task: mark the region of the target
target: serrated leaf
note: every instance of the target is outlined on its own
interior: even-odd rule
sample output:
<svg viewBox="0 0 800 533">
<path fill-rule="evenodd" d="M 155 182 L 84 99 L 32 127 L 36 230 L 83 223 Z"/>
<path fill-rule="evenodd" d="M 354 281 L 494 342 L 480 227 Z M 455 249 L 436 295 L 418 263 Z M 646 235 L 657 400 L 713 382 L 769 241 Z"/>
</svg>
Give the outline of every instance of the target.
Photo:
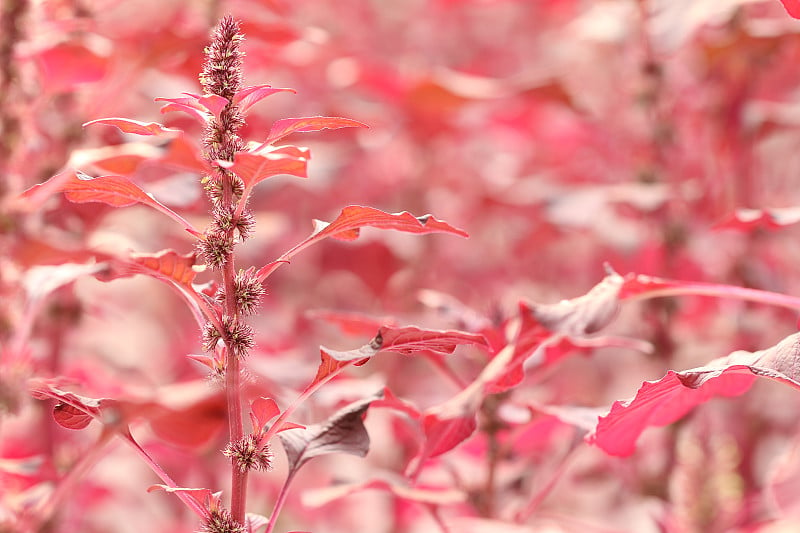
<svg viewBox="0 0 800 533">
<path fill-rule="evenodd" d="M 669 371 L 661 380 L 645 382 L 632 400 L 615 402 L 608 414 L 600 418 L 593 433 L 586 437 L 589 442 L 598 446 L 610 455 L 625 456 L 634 452 L 636 441 L 642 432 L 649 426 L 663 426 L 673 423 L 687 414 L 690 410 L 716 396 L 728 397 L 740 395 L 747 391 L 758 376 L 769 378 L 800 389 L 800 333 L 794 333 L 771 348 L 756 352 L 736 351 L 725 357 L 717 359 L 704 366 L 679 372 Z"/>
<path fill-rule="evenodd" d="M 124 118 L 111 117 L 111 118 L 96 119 L 83 124 L 83 127 L 95 124 L 99 124 L 110 125 L 116 127 L 123 132 L 133 134 L 155 136 L 179 134 L 182 130 L 168 128 L 159 123 L 153 122 L 146 123 L 141 121 Z"/>
<path fill-rule="evenodd" d="M 282 264 L 288 261 L 303 249 L 328 237 L 337 238 L 343 240 L 352 240 L 358 237 L 360 228 L 365 227 L 372 227 L 380 229 L 387 229 L 416 234 L 424 234 L 440 232 L 453 234 L 464 237 L 469 237 L 466 232 L 436 218 L 431 215 L 425 215 L 417 217 L 407 212 L 396 213 L 392 214 L 370 207 L 353 205 L 345 207 L 331 223 L 315 221 L 315 230 L 309 237 L 285 253 L 279 258 L 261 268 L 258 272 L 258 277 L 261 282 Z"/>
<path fill-rule="evenodd" d="M 293 476 L 304 464 L 315 457 L 335 453 L 345 453 L 362 457 L 366 455 L 369 449 L 370 439 L 363 422 L 363 417 L 372 402 L 382 397 L 382 391 L 374 395 L 350 404 L 335 413 L 323 423 L 310 425 L 304 429 L 295 429 L 283 432 L 279 436 L 287 455 L 289 466 L 289 477 Z"/>
<path fill-rule="evenodd" d="M 33 186 L 22 194 L 22 199 L 51 195 L 57 192 L 63 192 L 68 200 L 77 203 L 98 202 L 117 207 L 124 207 L 140 203 L 153 208 L 165 214 L 180 223 L 186 230 L 195 235 L 201 235 L 189 222 L 145 192 L 137 185 L 124 176 L 112 175 L 93 177 L 87 175 L 79 171 L 69 171 L 58 175 L 43 183 Z"/>
<path fill-rule="evenodd" d="M 404 327 L 382 326 L 370 342 L 357 349 L 345 351 L 338 351 L 320 346 L 321 362 L 316 375 L 309 387 L 314 386 L 324 379 L 328 378 L 350 364 L 362 364 L 380 352 L 393 352 L 405 355 L 411 355 L 421 352 L 433 352 L 447 354 L 452 353 L 459 344 L 473 344 L 487 348 L 488 344 L 485 338 L 481 335 L 452 330 L 427 330 L 412 326 Z"/>
</svg>

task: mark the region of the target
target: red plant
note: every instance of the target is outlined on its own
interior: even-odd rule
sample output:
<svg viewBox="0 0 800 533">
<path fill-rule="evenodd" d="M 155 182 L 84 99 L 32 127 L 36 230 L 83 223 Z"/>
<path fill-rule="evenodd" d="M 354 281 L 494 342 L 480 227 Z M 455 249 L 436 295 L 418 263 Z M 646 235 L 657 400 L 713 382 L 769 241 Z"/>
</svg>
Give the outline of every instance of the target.
<svg viewBox="0 0 800 533">
<path fill-rule="evenodd" d="M 796 30 L 777 2 L 603 2 L 435 2 L 419 4 L 298 3 L 230 4 L 199 61 L 208 13 L 191 3 L 159 3 L 160 20 L 142 22 L 150 0 L 129 0 L 91 12 L 76 4 L 3 7 L 0 168 L 7 177 L 0 184 L 0 351 L 0 531 L 211 531 L 215 532 L 335 531 L 771 531 L 796 521 L 797 311 L 795 166 L 790 154 L 798 133 L 790 111 L 796 103 Z M 244 72 L 297 87 L 244 86 Z M 310 137 L 311 148 L 288 143 L 298 134 L 341 129 Z M 171 90 L 200 71 L 200 89 Z M 165 119 L 153 119 L 152 98 L 165 91 L 174 96 L 156 97 Z M 800 19 L 798 3 L 781 0 L 786 13 Z M 305 233 L 297 222 L 329 214 Z"/>
</svg>

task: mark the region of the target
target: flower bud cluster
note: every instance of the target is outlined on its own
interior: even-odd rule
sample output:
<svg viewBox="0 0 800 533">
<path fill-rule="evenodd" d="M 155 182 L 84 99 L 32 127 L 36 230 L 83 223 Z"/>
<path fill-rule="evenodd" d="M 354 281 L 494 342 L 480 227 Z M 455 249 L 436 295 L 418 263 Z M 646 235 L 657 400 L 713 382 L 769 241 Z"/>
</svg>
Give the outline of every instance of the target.
<svg viewBox="0 0 800 533">
<path fill-rule="evenodd" d="M 224 455 L 233 459 L 240 472 L 246 472 L 250 470 L 271 470 L 273 455 L 268 444 L 262 444 L 260 435 L 256 434 L 248 434 L 236 442 L 230 442 L 223 451 Z"/>
</svg>

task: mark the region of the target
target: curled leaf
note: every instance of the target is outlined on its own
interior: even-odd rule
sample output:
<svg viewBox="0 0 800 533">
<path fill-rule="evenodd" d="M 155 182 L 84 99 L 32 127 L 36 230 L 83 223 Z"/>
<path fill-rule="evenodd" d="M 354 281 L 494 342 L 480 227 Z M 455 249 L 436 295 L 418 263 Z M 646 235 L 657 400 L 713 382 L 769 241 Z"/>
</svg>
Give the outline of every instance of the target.
<svg viewBox="0 0 800 533">
<path fill-rule="evenodd" d="M 669 371 L 661 380 L 645 382 L 632 400 L 614 402 L 608 414 L 600 418 L 593 433 L 587 436 L 588 441 L 598 446 L 610 455 L 625 456 L 633 453 L 638 436 L 649 426 L 665 426 L 680 419 L 696 406 L 716 396 L 730 397 L 740 395 L 747 391 L 758 376 L 769 378 L 800 389 L 800 332 L 787 337 L 773 347 L 757 352 L 736 351 L 725 357 L 717 359 L 704 366 L 679 372 Z"/>
<path fill-rule="evenodd" d="M 294 429 L 281 433 L 279 437 L 286 452 L 289 464 L 289 477 L 293 476 L 304 464 L 315 457 L 335 453 L 345 453 L 362 457 L 366 455 L 369 449 L 370 440 L 362 419 L 367 410 L 372 402 L 382 397 L 382 391 L 371 396 L 350 404 L 336 412 L 324 422 L 317 424 L 310 425 L 304 429 Z"/>
<path fill-rule="evenodd" d="M 569 300 L 563 300 L 556 304 L 530 304 L 530 315 L 539 323 L 550 331 L 579 337 L 594 333 L 606 326 L 615 318 L 619 310 L 620 292 L 626 279 L 612 271 L 598 284 L 586 294 Z"/>
</svg>

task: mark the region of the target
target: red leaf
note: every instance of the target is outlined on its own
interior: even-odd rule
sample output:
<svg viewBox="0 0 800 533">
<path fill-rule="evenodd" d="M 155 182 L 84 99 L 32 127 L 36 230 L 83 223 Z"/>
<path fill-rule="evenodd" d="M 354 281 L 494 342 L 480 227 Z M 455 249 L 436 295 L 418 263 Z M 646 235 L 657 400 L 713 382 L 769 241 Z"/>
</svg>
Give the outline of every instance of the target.
<svg viewBox="0 0 800 533">
<path fill-rule="evenodd" d="M 167 249 L 154 254 L 132 253 L 130 269 L 135 272 L 148 275 L 176 283 L 190 288 L 198 272 L 203 270 L 204 266 L 195 264 L 196 254 L 192 253 L 181 255 L 174 251 Z"/>
<path fill-rule="evenodd" d="M 271 419 L 280 414 L 280 410 L 274 400 L 270 398 L 260 397 L 251 402 L 251 421 L 253 425 L 254 431 L 260 431 Z"/>
<path fill-rule="evenodd" d="M 258 183 L 270 177 L 281 175 L 289 175 L 307 178 L 307 166 L 310 154 L 308 149 L 301 149 L 301 155 L 290 155 L 276 151 L 266 153 L 238 152 L 234 155 L 234 161 L 217 160 L 217 164 L 224 168 L 229 169 L 242 179 L 245 185 L 244 197 L 249 196 L 249 191 Z"/>
<path fill-rule="evenodd" d="M 309 132 L 327 129 L 336 129 L 350 127 L 368 127 L 367 125 L 352 119 L 337 117 L 331 117 L 315 116 L 317 117 L 289 118 L 279 120 L 274 123 L 269 133 L 267 139 L 255 150 L 258 150 L 273 143 L 282 138 L 296 132 Z"/>
<path fill-rule="evenodd" d="M 183 407 L 176 409 L 165 408 L 159 410 L 157 414 L 150 417 L 150 425 L 153 431 L 159 438 L 178 446 L 189 448 L 203 447 L 216 438 L 219 433 L 225 428 L 227 421 L 227 408 L 224 396 L 220 394 L 214 394 L 209 396 L 202 397 Z"/>
<path fill-rule="evenodd" d="M 429 413 L 423 417 L 423 427 L 426 439 L 422 456 L 427 459 L 435 457 L 449 451 L 472 435 L 477 427 L 476 416 L 472 413 L 456 417 L 443 417 L 435 413 Z"/>
<path fill-rule="evenodd" d="M 416 217 L 407 212 L 390 214 L 371 207 L 359 206 L 349 206 L 344 208 L 336 219 L 329 223 L 315 220 L 315 229 L 312 235 L 284 254 L 280 258 L 261 268 L 258 273 L 261 282 L 282 264 L 287 262 L 299 252 L 307 247 L 328 237 L 337 238 L 343 240 L 352 240 L 358 237 L 360 228 L 365 227 L 373 227 L 381 229 L 390 229 L 409 233 L 422 234 L 441 232 L 450 233 L 464 237 L 469 237 L 466 232 L 437 219 L 431 215 Z"/>
<path fill-rule="evenodd" d="M 610 455 L 625 456 L 634 452 L 636 440 L 647 426 L 665 426 L 681 418 L 693 408 L 715 396 L 737 396 L 747 391 L 757 376 L 766 377 L 800 389 L 800 332 L 787 337 L 773 347 L 757 352 L 738 351 L 698 368 L 679 372 L 669 371 L 666 376 L 657 381 L 645 382 L 632 400 L 615 402 L 608 414 L 600 419 L 593 433 L 587 437 L 588 441 L 600 447 Z"/>
<path fill-rule="evenodd" d="M 243 88 L 237 92 L 233 98 L 233 104 L 238 105 L 241 113 L 246 114 L 251 107 L 264 98 L 280 92 L 287 92 L 296 93 L 295 89 L 285 88 L 274 88 L 269 85 L 257 85 Z"/>
<path fill-rule="evenodd" d="M 71 90 L 77 85 L 99 81 L 106 75 L 108 68 L 108 58 L 96 54 L 85 46 L 75 43 L 62 43 L 39 53 L 36 57 L 42 77 L 41 86 L 53 91 L 66 90 Z"/>
<path fill-rule="evenodd" d="M 101 420 L 101 400 L 84 397 L 70 392 L 60 390 L 44 379 L 31 379 L 28 383 L 29 391 L 33 397 L 40 400 L 53 399 L 59 402 L 54 406 L 53 415 L 57 423 L 68 429 L 83 429 L 94 419 Z"/>
<path fill-rule="evenodd" d="M 57 403 L 53 409 L 53 416 L 56 422 L 64 428 L 77 430 L 85 428 L 91 421 L 93 417 L 80 409 L 71 405 L 62 403 Z"/>
<path fill-rule="evenodd" d="M 363 423 L 363 417 L 372 402 L 380 398 L 383 394 L 379 392 L 374 395 L 350 404 L 335 413 L 324 422 L 308 426 L 304 429 L 295 429 L 281 433 L 279 437 L 285 449 L 289 465 L 289 474 L 290 478 L 308 461 L 315 457 L 335 453 L 344 453 L 364 457 L 369 449 L 370 440 Z"/>
<path fill-rule="evenodd" d="M 780 0 L 789 15 L 796 19 L 800 19 L 800 0 Z"/>
<path fill-rule="evenodd" d="M 191 224 L 176 213 L 156 200 L 127 178 L 123 176 L 111 175 L 93 178 L 79 171 L 68 171 L 52 178 L 46 182 L 32 187 L 22 194 L 22 199 L 36 198 L 42 195 L 50 195 L 60 191 L 71 201 L 76 203 L 97 202 L 103 203 L 116 207 L 123 207 L 140 203 L 158 210 L 177 221 L 193 235 L 201 235 Z"/>
<path fill-rule="evenodd" d="M 181 130 L 168 128 L 159 123 L 153 122 L 147 123 L 135 120 L 123 118 L 104 118 L 90 121 L 83 124 L 83 127 L 95 124 L 102 124 L 114 126 L 126 133 L 130 133 L 140 135 L 167 135 L 179 133 Z"/>
</svg>

